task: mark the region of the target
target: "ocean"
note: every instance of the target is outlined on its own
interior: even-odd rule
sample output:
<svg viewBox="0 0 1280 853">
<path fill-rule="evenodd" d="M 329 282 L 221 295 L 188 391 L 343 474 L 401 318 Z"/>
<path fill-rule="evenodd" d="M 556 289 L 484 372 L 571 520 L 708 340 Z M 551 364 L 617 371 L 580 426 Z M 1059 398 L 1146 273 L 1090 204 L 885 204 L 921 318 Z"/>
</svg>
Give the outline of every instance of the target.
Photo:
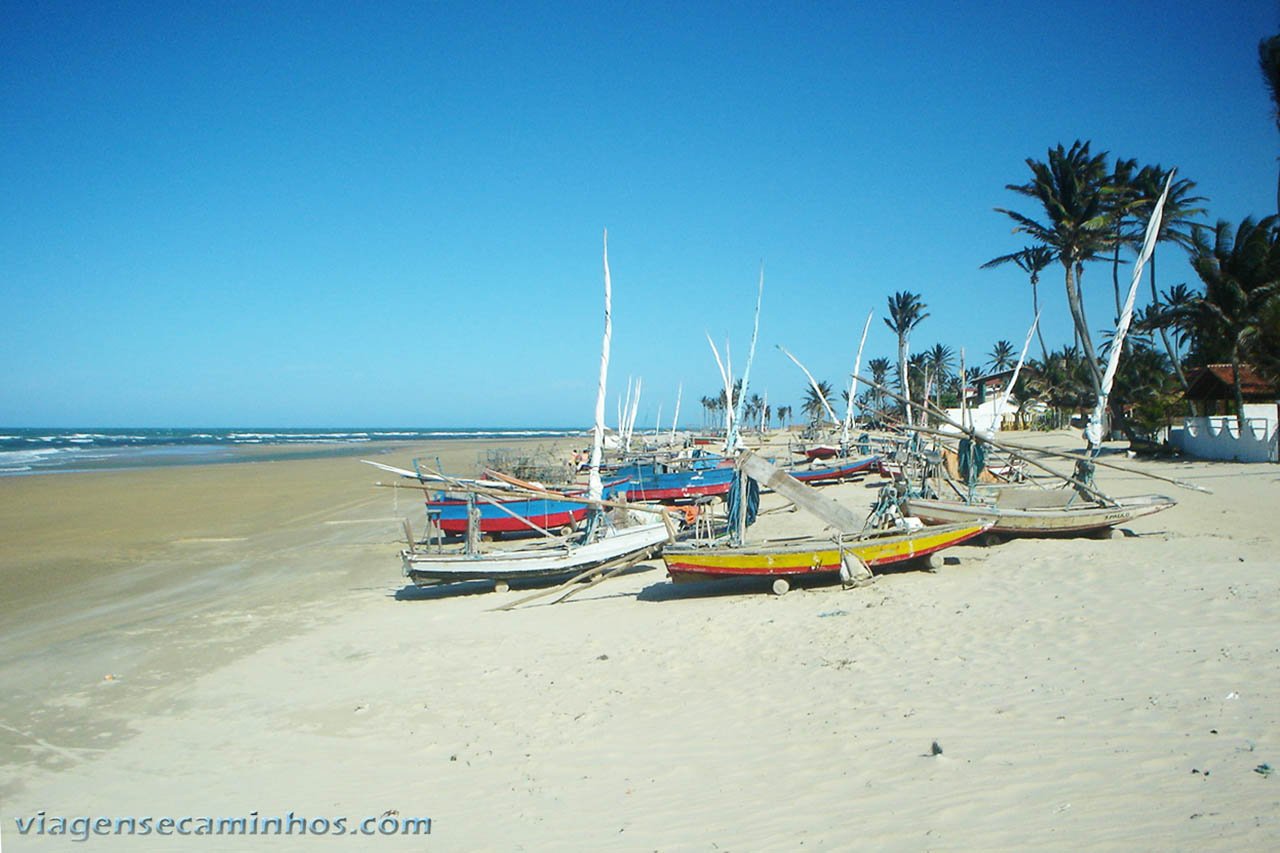
<svg viewBox="0 0 1280 853">
<path fill-rule="evenodd" d="M 360 446 L 373 442 L 430 442 L 465 439 L 501 439 L 557 438 L 584 434 L 585 428 L 390 429 L 384 428 L 335 429 L 210 428 L 190 429 L 45 429 L 0 427 L 0 476 L 44 474 L 181 464 L 197 464 L 271 458 L 270 447 L 288 448 L 290 457 L 298 456 L 300 444 L 312 449 L 311 455 L 336 455 L 359 452 Z M 268 448 L 250 457 L 242 451 L 245 447 Z"/>
</svg>

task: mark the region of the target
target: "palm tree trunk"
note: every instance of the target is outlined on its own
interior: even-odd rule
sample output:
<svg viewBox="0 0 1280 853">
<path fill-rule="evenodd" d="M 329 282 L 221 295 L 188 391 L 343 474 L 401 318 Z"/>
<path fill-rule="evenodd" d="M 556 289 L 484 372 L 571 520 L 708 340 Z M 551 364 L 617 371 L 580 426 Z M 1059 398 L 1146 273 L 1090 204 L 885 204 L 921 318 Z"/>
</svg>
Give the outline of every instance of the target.
<svg viewBox="0 0 1280 853">
<path fill-rule="evenodd" d="M 1117 225 L 1115 244 L 1113 258 L 1113 286 L 1115 306 L 1115 318 L 1113 323 L 1118 325 L 1122 310 L 1118 272 L 1120 261 L 1120 230 Z"/>
<path fill-rule="evenodd" d="M 1240 366 L 1238 342 L 1232 346 L 1231 358 L 1232 368 L 1233 388 L 1237 409 L 1236 415 L 1239 432 L 1243 435 L 1245 427 L 1244 405 L 1239 372 Z"/>
<path fill-rule="evenodd" d="M 1033 305 L 1034 317 L 1038 318 L 1040 315 L 1040 311 L 1038 303 L 1038 277 L 1033 275 L 1031 279 L 1031 284 L 1033 296 Z M 1036 331 L 1042 351 L 1044 362 L 1047 364 L 1049 357 L 1043 338 L 1040 324 L 1037 320 Z"/>
<path fill-rule="evenodd" d="M 1066 286 L 1068 302 L 1076 330 L 1089 371 L 1091 382 L 1095 396 L 1100 395 L 1103 376 L 1098 364 L 1098 360 L 1089 331 L 1083 303 L 1075 275 L 1074 265 L 1068 262 L 1063 264 L 1066 270 Z"/>
<path fill-rule="evenodd" d="M 1184 394 L 1184 398 L 1189 389 L 1189 384 L 1181 365 L 1176 351 L 1171 342 L 1166 329 L 1162 323 L 1159 327 L 1159 332 L 1162 342 Z M 1149 280 L 1152 297 L 1152 306 L 1159 305 L 1159 300 L 1156 282 L 1155 254 L 1154 250 L 1149 260 Z M 1185 400 L 1189 415 L 1194 417 L 1194 409 L 1190 400 Z"/>
</svg>

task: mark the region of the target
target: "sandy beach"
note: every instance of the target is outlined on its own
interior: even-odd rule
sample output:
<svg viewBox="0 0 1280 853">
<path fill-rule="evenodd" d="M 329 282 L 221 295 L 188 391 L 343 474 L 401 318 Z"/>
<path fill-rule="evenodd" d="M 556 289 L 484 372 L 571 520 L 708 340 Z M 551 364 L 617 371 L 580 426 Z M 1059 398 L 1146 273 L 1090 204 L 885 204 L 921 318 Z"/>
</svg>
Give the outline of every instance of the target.
<svg viewBox="0 0 1280 853">
<path fill-rule="evenodd" d="M 1280 702 L 1280 530 L 1280 467 L 1109 457 L 1112 461 L 1213 488 L 1211 496 L 1100 468 L 1097 481 L 1111 494 L 1169 493 L 1179 506 L 1128 525 L 1111 539 L 1016 540 L 996 547 L 958 547 L 938 556 L 936 571 L 892 571 L 865 588 L 803 587 L 777 598 L 750 586 L 671 585 L 659 559 L 558 606 L 537 602 L 507 613 L 492 610 L 520 592 L 493 594 L 482 583 L 451 591 L 406 588 L 396 555 L 404 516 L 422 528 L 422 506 L 410 492 L 372 487 L 384 475 L 346 457 L 0 479 L 0 830 L 5 850 L 336 850 L 781 850 L 814 849 L 1130 850 L 1275 849 L 1280 839 Z M 297 818 L 312 822 L 307 834 L 207 839 L 155 832 L 147 837 L 21 835 L 14 822 L 44 818 Z M 775 513 L 758 522 L 761 535 L 822 529 L 799 514 Z M 859 510 L 871 505 L 876 481 L 831 490 Z M 376 832 L 409 818 L 431 818 L 430 837 Z M 451 470 L 474 466 L 478 443 L 449 442 Z M 322 819 L 331 837 L 340 818 L 348 836 L 367 818 L 375 834 L 334 842 L 316 836 Z M 1064 432 L 1020 436 L 1048 447 L 1076 449 L 1079 436 Z M 397 466 L 441 448 L 396 448 L 374 458 Z"/>
</svg>

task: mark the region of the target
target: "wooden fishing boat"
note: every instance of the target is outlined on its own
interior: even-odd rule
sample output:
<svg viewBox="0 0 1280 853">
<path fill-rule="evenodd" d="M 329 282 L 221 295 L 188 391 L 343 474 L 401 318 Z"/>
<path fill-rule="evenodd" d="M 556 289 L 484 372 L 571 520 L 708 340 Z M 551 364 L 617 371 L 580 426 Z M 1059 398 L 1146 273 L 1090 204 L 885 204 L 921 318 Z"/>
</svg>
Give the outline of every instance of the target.
<svg viewBox="0 0 1280 853">
<path fill-rule="evenodd" d="M 401 551 L 404 574 L 417 585 L 426 586 L 482 579 L 496 581 L 500 587 L 513 579 L 551 579 L 570 576 L 592 568 L 608 568 L 624 560 L 634 562 L 652 555 L 669 539 L 669 528 L 662 521 L 608 530 L 602 536 L 574 541 L 549 541 L 531 546 L 526 544 L 511 550 L 492 549 L 482 553 L 438 552 L 412 547 Z"/>
<path fill-rule="evenodd" d="M 546 530 L 564 532 L 574 529 L 585 519 L 590 509 L 588 504 L 557 502 L 541 499 L 504 500 L 493 503 L 473 503 L 478 515 L 479 530 L 483 534 L 531 532 L 530 523 Z M 466 533 L 468 522 L 468 501 L 454 499 L 427 499 L 428 514 L 439 529 L 447 535 L 461 535 Z"/>
<path fill-rule="evenodd" d="M 732 467 L 719 467 L 684 471 L 641 473 L 633 476 L 625 486 L 625 496 L 628 501 L 652 501 L 675 502 L 694 500 L 699 497 L 724 495 L 728 492 L 735 472 Z"/>
<path fill-rule="evenodd" d="M 979 490 L 973 502 L 945 499 L 907 498 L 902 505 L 903 514 L 916 517 L 931 525 L 965 522 L 990 522 L 990 533 L 999 536 L 1037 536 L 1076 535 L 1105 531 L 1138 518 L 1160 512 L 1177 504 L 1171 497 L 1151 494 L 1105 500 L 1084 498 L 1072 489 L 1048 490 L 1025 486 Z"/>
<path fill-rule="evenodd" d="M 880 459 L 877 455 L 843 459 L 836 464 L 817 468 L 805 468 L 785 469 L 794 479 L 810 484 L 838 482 L 867 474 L 880 469 Z"/>
<path fill-rule="evenodd" d="M 970 522 L 932 527 L 912 526 L 828 539 L 805 537 L 772 540 L 742 545 L 715 543 L 708 545 L 688 542 L 671 544 L 664 548 L 662 556 L 673 583 L 738 577 L 776 578 L 785 582 L 774 587 L 775 592 L 784 592 L 788 581 L 796 578 L 828 575 L 834 577 L 860 563 L 871 568 L 922 558 L 980 535 L 990 527 L 990 522 Z"/>
<path fill-rule="evenodd" d="M 801 447 L 797 447 L 794 452 L 805 457 L 809 461 L 824 460 L 836 457 L 841 454 L 841 448 L 837 446 L 828 444 L 810 444 Z"/>
</svg>

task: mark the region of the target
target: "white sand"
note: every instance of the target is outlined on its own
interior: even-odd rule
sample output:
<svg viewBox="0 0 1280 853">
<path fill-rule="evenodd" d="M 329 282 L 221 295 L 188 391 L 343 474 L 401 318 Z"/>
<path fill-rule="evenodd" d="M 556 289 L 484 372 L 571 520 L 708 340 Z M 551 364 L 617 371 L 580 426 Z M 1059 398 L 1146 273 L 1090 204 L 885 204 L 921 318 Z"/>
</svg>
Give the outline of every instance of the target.
<svg viewBox="0 0 1280 853">
<path fill-rule="evenodd" d="M 991 549 L 964 547 L 938 555 L 939 571 L 890 573 L 868 588 L 813 587 L 778 598 L 753 591 L 670 585 L 660 566 L 593 588 L 567 603 L 491 612 L 513 595 L 401 591 L 392 495 L 369 489 L 282 527 L 200 535 L 180 563 L 171 546 L 140 570 L 162 573 L 199 564 L 199 595 L 160 583 L 105 622 L 4 624 L 0 704 L 4 849 L 232 850 L 395 849 L 481 850 L 1108 849 L 1118 850 L 1275 849 L 1280 843 L 1280 778 L 1254 772 L 1263 763 L 1280 768 L 1280 512 L 1280 467 L 1263 465 L 1127 462 L 1214 488 L 1207 496 L 1103 471 L 1098 481 L 1113 494 L 1171 493 L 1180 506 L 1134 523 L 1114 539 L 1019 540 Z M 389 811 L 433 818 L 431 839 L 192 838 L 91 838 L 87 845 L 17 834 L 12 819 L 47 815 L 299 815 L 357 820 Z M 69 613 L 94 611 L 95 601 L 65 588 L 58 597 Z M 795 515 L 767 517 L 774 529 L 813 528 Z M 853 484 L 839 491 L 864 506 L 875 492 Z M 1068 448 L 1075 439 L 1059 434 L 1031 439 Z"/>
</svg>

